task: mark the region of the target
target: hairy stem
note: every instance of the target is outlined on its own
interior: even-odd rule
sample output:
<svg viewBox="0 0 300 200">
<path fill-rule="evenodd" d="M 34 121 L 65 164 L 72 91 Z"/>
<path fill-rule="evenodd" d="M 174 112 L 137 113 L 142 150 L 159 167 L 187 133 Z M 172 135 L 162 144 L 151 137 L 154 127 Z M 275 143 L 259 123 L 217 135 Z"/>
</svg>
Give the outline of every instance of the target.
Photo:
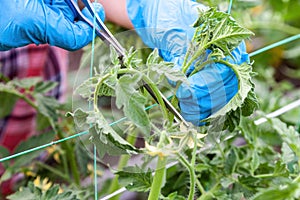
<svg viewBox="0 0 300 200">
<path fill-rule="evenodd" d="M 200 189 L 201 195 L 205 195 L 206 192 L 200 181 L 197 179 L 196 180 L 196 186 L 197 184 L 199 191 Z"/>
<path fill-rule="evenodd" d="M 193 70 L 189 76 L 191 76 L 198 72 L 205 67 L 205 66 L 214 62 L 214 60 L 208 60 L 202 63 L 197 67 Z"/>
<path fill-rule="evenodd" d="M 186 66 L 189 56 L 193 53 L 192 49 L 193 51 L 193 43 L 191 42 L 189 46 L 186 54 L 185 55 L 184 60 L 182 66 L 182 67 Z M 191 41 L 195 41 L 195 39 L 199 33 L 199 29 L 197 28 L 196 27 L 195 32 L 192 39 L 191 40 Z"/>
<path fill-rule="evenodd" d="M 204 51 L 204 48 L 201 48 L 196 52 L 195 53 L 192 57 L 186 64 L 182 66 L 182 72 L 186 74 L 187 71 L 194 61 L 202 55 Z"/>
<path fill-rule="evenodd" d="M 93 103 L 94 109 L 95 112 L 99 112 L 98 105 L 98 95 L 97 95 L 99 92 L 104 81 L 110 77 L 111 75 L 112 74 L 107 74 L 100 79 L 99 80 L 94 91 L 94 99 Z"/>
<path fill-rule="evenodd" d="M 158 157 L 158 161 L 155 173 L 151 187 L 150 192 L 148 199 L 149 200 L 158 200 L 161 192 L 161 188 L 164 180 L 166 168 L 166 164 L 167 158 L 165 157 Z"/>
<path fill-rule="evenodd" d="M 158 158 L 156 169 L 151 187 L 150 192 L 148 199 L 149 200 L 156 200 L 158 199 L 161 192 L 161 188 L 163 187 L 163 184 L 165 176 L 166 168 L 167 158 L 163 156 L 159 157 Z M 163 131 L 161 131 L 161 133 L 159 141 L 157 145 L 158 148 L 163 148 L 164 144 L 164 142 L 167 138 L 166 133 Z"/>
<path fill-rule="evenodd" d="M 193 200 L 194 198 L 195 192 L 196 176 L 196 175 L 193 169 L 194 169 L 192 165 L 190 164 L 189 163 L 182 155 L 178 153 L 177 155 L 178 155 L 180 161 L 188 170 L 190 177 L 190 189 L 189 194 L 187 199 L 189 200 Z"/>
<path fill-rule="evenodd" d="M 5 92 L 15 95 L 19 98 L 23 100 L 27 103 L 33 108 L 38 111 L 39 110 L 37 105 L 31 100 L 24 95 L 20 93 L 11 91 L 7 91 L 5 90 L 2 92 Z"/>
<path fill-rule="evenodd" d="M 168 110 L 163 100 L 161 95 L 162 95 L 158 88 L 157 87 L 152 81 L 152 80 L 148 78 L 150 77 L 148 77 L 144 75 L 143 74 L 143 79 L 149 86 L 152 90 L 154 93 L 159 105 L 160 105 L 163 115 L 164 119 L 168 119 L 169 117 Z"/>
<path fill-rule="evenodd" d="M 45 164 L 41 162 L 37 162 L 36 164 L 41 167 L 44 168 L 54 174 L 65 180 L 69 182 L 71 182 L 69 176 L 63 173 L 55 168 Z"/>
<path fill-rule="evenodd" d="M 62 156 L 61 154 L 62 160 L 62 161 L 64 169 L 64 173 L 69 175 L 70 172 L 69 171 L 68 160 L 66 154 L 66 152 L 65 151 L 61 151 Z"/>
<path fill-rule="evenodd" d="M 203 194 L 205 195 L 201 195 L 197 200 L 209 200 L 213 199 L 214 195 L 213 194 L 215 191 L 219 189 L 219 183 L 217 183 L 212 187 L 214 188 L 212 188 L 207 192 Z"/>
</svg>

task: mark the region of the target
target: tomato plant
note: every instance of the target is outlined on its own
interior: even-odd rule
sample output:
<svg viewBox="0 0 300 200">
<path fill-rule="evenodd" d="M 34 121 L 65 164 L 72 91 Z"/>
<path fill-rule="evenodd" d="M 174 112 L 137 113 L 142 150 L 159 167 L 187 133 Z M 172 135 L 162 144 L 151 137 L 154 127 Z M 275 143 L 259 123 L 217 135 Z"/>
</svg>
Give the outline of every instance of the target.
<svg viewBox="0 0 300 200">
<path fill-rule="evenodd" d="M 252 33 L 241 26 L 226 13 L 212 9 L 199 13 L 199 20 L 194 24 L 196 31 L 183 63 L 182 70 L 175 69 L 172 63 L 165 62 L 160 59 L 156 49 L 148 57 L 145 64 L 136 56 L 137 52 L 131 49 L 124 58 L 124 63 L 120 63 L 117 53 L 112 48 L 110 53 L 112 66 L 105 66 L 95 70 L 95 75 L 82 83 L 75 91 L 93 104 L 93 110 L 76 109 L 72 115 L 78 127 L 89 130 L 91 140 L 97 148 L 100 158 L 107 154 L 115 156 L 127 154 L 131 155 L 140 154 L 150 155 L 150 159 L 157 158 L 157 164 L 153 179 L 149 168 L 126 168 L 117 173 L 121 180 L 125 178 L 125 185 L 130 180 L 133 185 L 126 186 L 135 191 L 149 192 L 149 199 L 157 199 L 163 197 L 161 189 L 165 182 L 166 167 L 168 160 L 177 160 L 187 169 L 190 179 L 189 190 L 184 198 L 194 199 L 196 195 L 196 184 L 198 180 L 195 171 L 196 160 L 199 148 L 204 145 L 203 139 L 217 126 L 221 131 L 225 129 L 232 131 L 239 125 L 241 115 L 249 116 L 257 106 L 256 97 L 253 91 L 254 86 L 251 80 L 252 73 L 251 66 L 247 62 L 240 65 L 230 64 L 225 57 L 230 57 L 231 53 L 243 40 L 248 38 Z M 238 92 L 226 106 L 205 120 L 206 125 L 200 128 L 174 121 L 174 117 L 168 112 L 160 94 L 158 85 L 168 81 L 180 83 L 187 83 L 186 71 L 195 63 L 191 75 L 201 70 L 210 62 L 220 62 L 232 68 L 238 78 L 239 86 Z M 129 136 L 135 128 L 143 136 L 145 144 L 143 148 L 138 148 L 128 142 L 123 138 L 109 125 L 98 106 L 98 96 L 110 96 L 115 98 L 116 107 L 122 110 L 132 127 L 126 131 Z M 149 96 L 141 87 L 144 83 L 148 84 L 156 95 L 159 104 L 158 115 L 146 110 L 149 105 L 153 104 L 153 100 Z M 134 176 L 139 179 L 141 176 L 147 181 L 147 185 L 141 185 L 140 180 L 135 180 Z M 212 51 L 208 58 L 206 58 L 206 48 Z M 132 174 L 138 172 L 142 173 L 137 176 Z M 177 102 L 174 96 L 173 102 Z M 125 177 L 133 177 L 132 180 Z M 163 194 L 168 197 L 171 194 Z"/>
</svg>

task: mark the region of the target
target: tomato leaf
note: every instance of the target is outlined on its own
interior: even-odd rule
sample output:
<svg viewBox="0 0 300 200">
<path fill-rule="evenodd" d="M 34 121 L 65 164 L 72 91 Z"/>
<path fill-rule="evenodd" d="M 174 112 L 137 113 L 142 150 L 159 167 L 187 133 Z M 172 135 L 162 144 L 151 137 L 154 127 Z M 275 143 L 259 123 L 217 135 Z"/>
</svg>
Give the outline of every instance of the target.
<svg viewBox="0 0 300 200">
<path fill-rule="evenodd" d="M 13 108 L 14 108 L 15 104 L 16 103 L 18 99 L 16 95 L 9 93 L 10 92 L 0 92 L 1 100 L 0 103 L 0 118 L 4 118 L 5 117 L 11 113 Z M 1 91 L 1 89 L 0 87 L 0 91 Z M 1 85 L 0 86 L 1 87 Z"/>
<path fill-rule="evenodd" d="M 274 200 L 293 199 L 298 199 L 299 197 L 300 184 L 298 183 L 290 182 L 285 185 L 277 186 L 271 188 L 263 191 L 259 193 L 252 198 L 252 200 L 263 200 L 270 199 Z"/>
<path fill-rule="evenodd" d="M 48 120 L 51 126 L 54 130 L 56 130 L 56 126 L 55 123 L 57 122 L 58 118 L 57 110 L 59 106 L 59 104 L 57 100 L 52 97 L 48 97 L 43 95 L 39 93 L 33 94 L 33 95 L 36 101 L 36 103 L 38 107 L 38 112 L 45 116 Z"/>
<path fill-rule="evenodd" d="M 229 14 L 219 11 L 218 12 L 215 8 L 211 8 L 206 11 L 202 12 L 200 10 L 200 16 L 193 26 L 197 28 L 194 41 L 195 40 L 198 46 L 202 47 L 204 49 L 209 49 L 215 52 L 219 52 L 214 55 L 220 54 L 219 58 L 221 58 L 231 54 L 231 51 L 235 49 L 243 40 L 254 34 L 247 29 L 240 26 Z M 224 52 L 224 55 L 221 55 L 220 52 Z"/>
<path fill-rule="evenodd" d="M 89 128 L 89 131 L 91 135 L 91 139 L 90 137 L 91 142 L 95 144 L 97 148 L 97 150 L 101 158 L 107 153 L 110 155 L 132 154 L 136 154 L 138 151 L 137 149 L 125 140 L 115 132 L 107 122 L 102 114 L 98 112 L 94 113 L 95 112 L 88 112 L 88 116 L 86 120 L 87 124 L 92 124 L 93 126 Z"/>
<path fill-rule="evenodd" d="M 34 92 L 38 93 L 42 93 L 44 94 L 50 91 L 55 88 L 58 84 L 57 82 L 45 81 L 47 82 L 39 82 L 35 85 Z"/>
<path fill-rule="evenodd" d="M 161 59 L 158 53 L 158 49 L 156 47 L 149 55 L 147 58 L 146 64 L 148 67 L 152 65 L 152 64 L 156 64 L 160 62 L 161 60 Z"/>
<path fill-rule="evenodd" d="M 86 99 L 91 100 L 92 96 L 93 96 L 93 92 L 96 85 L 96 79 L 97 78 L 93 77 L 91 78 L 90 78 L 86 80 L 76 88 L 75 93 L 80 95 L 82 97 Z"/>
<path fill-rule="evenodd" d="M 36 199 L 45 200 L 49 199 L 54 200 L 79 200 L 78 193 L 79 195 L 80 191 L 76 191 L 66 190 L 59 191 L 60 187 L 57 185 L 51 186 L 48 190 L 44 191 L 44 190 L 36 186 L 31 182 L 29 182 L 27 187 L 23 188 L 15 193 L 7 197 L 7 199 L 12 200 L 20 200 L 18 199 L 27 200 L 31 200 Z"/>
<path fill-rule="evenodd" d="M 146 98 L 139 93 L 136 89 L 137 86 L 138 88 L 138 84 L 141 79 L 141 74 L 137 74 L 131 75 L 126 74 L 121 77 L 118 81 L 116 85 L 116 104 L 119 109 L 123 107 L 124 114 L 138 127 L 146 134 L 149 134 L 150 130 L 150 122 L 147 114 L 145 110 L 145 108 Z"/>
<path fill-rule="evenodd" d="M 150 170 L 146 171 L 146 172 L 140 168 L 136 166 L 137 167 L 127 167 L 122 171 L 120 171 L 116 173 L 119 177 L 119 184 L 126 187 L 129 191 L 142 192 L 146 192 L 150 190 L 152 181 L 152 174 Z"/>
<path fill-rule="evenodd" d="M 277 120 L 276 118 L 271 120 L 273 127 L 279 134 L 282 138 L 282 139 L 299 158 L 300 156 L 300 145 L 299 147 L 300 142 L 300 138 L 299 134 L 295 129 L 294 127 L 290 126 L 288 128 L 287 124 L 286 124 L 278 119 Z"/>
</svg>

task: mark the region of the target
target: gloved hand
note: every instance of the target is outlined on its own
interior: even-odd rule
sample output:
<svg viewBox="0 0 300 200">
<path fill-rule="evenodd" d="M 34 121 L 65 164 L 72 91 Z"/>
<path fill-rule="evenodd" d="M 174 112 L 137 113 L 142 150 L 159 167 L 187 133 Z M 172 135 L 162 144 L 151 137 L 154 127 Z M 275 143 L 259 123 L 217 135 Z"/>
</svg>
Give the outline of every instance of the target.
<svg viewBox="0 0 300 200">
<path fill-rule="evenodd" d="M 56 46 L 69 50 L 75 50 L 81 48 L 90 43 L 93 38 L 93 30 L 89 25 L 82 21 L 74 21 L 76 17 L 64 0 L 2 0 L 0 10 L 1 15 L 0 28 L 0 49 L 1 51 L 23 46 L 31 43 L 40 44 L 48 43 L 48 44 Z M 95 4 L 95 9 L 101 18 L 103 20 L 105 15 L 103 7 L 99 4 Z M 92 19 L 92 17 L 85 8 L 83 12 L 88 18 Z"/>
<path fill-rule="evenodd" d="M 187 0 L 127 0 L 127 8 L 128 14 L 136 30 L 146 45 L 152 48 L 158 48 L 161 56 L 167 61 L 174 62 L 176 66 L 181 66 L 182 61 L 192 37 L 194 33 L 194 29 L 192 26 L 198 17 L 198 9 L 207 9 L 206 7 L 193 1 Z M 199 72 L 188 78 L 189 84 L 182 84 L 179 88 L 176 95 L 179 101 L 182 116 L 188 121 L 196 125 L 201 125 L 200 120 L 204 119 L 220 109 L 235 95 L 238 89 L 238 81 L 233 71 L 228 67 L 219 63 L 215 63 L 206 66 Z M 240 64 L 249 60 L 248 55 L 246 52 L 244 42 L 232 52 L 235 60 L 229 59 L 231 63 L 236 63 Z"/>
</svg>

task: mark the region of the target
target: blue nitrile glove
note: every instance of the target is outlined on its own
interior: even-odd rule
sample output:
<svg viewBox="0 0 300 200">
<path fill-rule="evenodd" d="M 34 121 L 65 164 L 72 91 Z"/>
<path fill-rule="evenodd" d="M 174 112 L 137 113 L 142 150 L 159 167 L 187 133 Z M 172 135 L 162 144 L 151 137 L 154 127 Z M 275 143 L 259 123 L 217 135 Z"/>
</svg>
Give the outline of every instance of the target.
<svg viewBox="0 0 300 200">
<path fill-rule="evenodd" d="M 127 8 L 128 14 L 136 30 L 146 45 L 152 48 L 158 48 L 161 56 L 167 61 L 171 61 L 175 63 L 176 67 L 181 66 L 182 61 L 192 37 L 194 33 L 194 29 L 192 26 L 198 17 L 198 9 L 207 9 L 206 7 L 193 1 L 187 0 L 127 0 Z M 202 70 L 188 78 L 189 85 L 182 84 L 179 88 L 176 95 L 179 101 L 181 113 L 186 120 L 196 125 L 201 125 L 200 120 L 204 119 L 220 109 L 236 94 L 238 87 L 238 81 L 233 71 L 228 67 L 220 63 L 216 63 L 207 66 Z M 244 43 L 242 43 L 239 47 L 232 52 L 235 60 L 229 59 L 231 63 L 236 63 L 240 64 L 249 60 Z"/>
<path fill-rule="evenodd" d="M 90 43 L 93 38 L 93 30 L 89 25 L 82 21 L 75 22 L 75 16 L 68 5 L 67 5 L 64 0 L 2 0 L 0 8 L 1 17 L 0 24 L 0 49 L 1 51 L 23 46 L 32 43 L 39 44 L 43 44 L 47 43 L 56 46 L 69 50 L 74 50 L 79 49 Z M 101 18 L 104 19 L 104 8 L 99 4 L 95 4 L 95 9 Z M 83 12 L 88 18 L 92 19 L 91 15 L 87 15 L 86 7 Z"/>
</svg>

